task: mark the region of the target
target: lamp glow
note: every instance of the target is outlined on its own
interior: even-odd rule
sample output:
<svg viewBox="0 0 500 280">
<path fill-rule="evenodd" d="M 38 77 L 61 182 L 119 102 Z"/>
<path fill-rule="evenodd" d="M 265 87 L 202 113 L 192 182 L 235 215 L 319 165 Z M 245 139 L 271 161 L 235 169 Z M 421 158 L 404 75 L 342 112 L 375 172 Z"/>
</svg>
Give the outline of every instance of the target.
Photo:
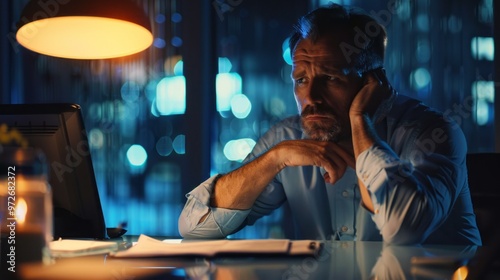
<svg viewBox="0 0 500 280">
<path fill-rule="evenodd" d="M 16 36 L 17 41 L 26 48 L 39 53 L 51 56 L 75 59 L 103 59 L 121 57 L 141 52 L 150 46 L 153 41 L 149 20 L 144 13 L 140 13 L 141 9 L 129 1 L 104 0 L 100 1 L 92 0 L 73 0 L 63 4 L 55 5 L 49 9 L 45 7 L 40 7 L 40 2 L 30 1 L 23 12 Z"/>
<path fill-rule="evenodd" d="M 16 218 L 18 223 L 20 224 L 24 224 L 26 217 L 27 212 L 28 210 L 28 206 L 26 202 L 23 198 L 20 198 L 18 204 L 16 208 Z"/>
<path fill-rule="evenodd" d="M 468 268 L 465 264 L 464 266 L 459 267 L 454 273 L 452 276 L 452 279 L 455 280 L 463 280 L 467 279 L 468 274 L 469 274 Z"/>
</svg>

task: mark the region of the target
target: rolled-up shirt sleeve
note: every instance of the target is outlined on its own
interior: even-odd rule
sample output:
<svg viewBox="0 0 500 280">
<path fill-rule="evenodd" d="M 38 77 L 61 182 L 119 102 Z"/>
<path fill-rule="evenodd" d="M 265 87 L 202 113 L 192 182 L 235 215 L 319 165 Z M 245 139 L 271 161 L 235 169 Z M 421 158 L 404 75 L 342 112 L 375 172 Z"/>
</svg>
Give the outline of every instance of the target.
<svg viewBox="0 0 500 280">
<path fill-rule="evenodd" d="M 179 231 L 182 237 L 187 238 L 224 238 L 228 235 L 238 230 L 241 225 L 250 212 L 250 209 L 246 210 L 238 210 L 210 207 L 210 199 L 217 176 L 213 176 L 198 186 L 186 195 L 187 201 L 182 211 L 178 221 Z M 208 213 L 204 221 L 200 223 L 201 218 Z"/>
<path fill-rule="evenodd" d="M 396 234 L 400 228 L 406 215 L 409 215 L 408 210 L 412 195 L 418 192 L 418 187 L 414 184 L 414 188 L 400 187 L 397 193 L 397 198 L 390 194 L 397 188 L 397 182 L 390 179 L 397 177 L 401 171 L 407 176 L 400 179 L 405 182 L 411 173 L 412 166 L 405 162 L 400 161 L 398 157 L 389 149 L 383 145 L 375 145 L 360 154 L 357 160 L 357 170 L 358 176 L 369 191 L 373 205 L 374 211 L 372 218 L 384 238 L 384 241 L 390 241 Z M 397 209 L 389 205 L 398 206 Z"/>
<path fill-rule="evenodd" d="M 372 218 L 386 243 L 403 244 L 421 243 L 441 225 L 447 218 L 462 188 L 466 183 L 465 168 L 465 141 L 461 132 L 445 122 L 439 122 L 414 138 L 412 144 L 406 145 L 404 151 L 397 154 L 386 142 L 379 142 L 363 152 L 357 157 L 356 168 L 357 175 L 369 191 L 374 209 Z M 437 132 L 443 133 L 439 141 L 429 142 Z M 428 144 L 425 150 L 422 143 Z"/>
</svg>

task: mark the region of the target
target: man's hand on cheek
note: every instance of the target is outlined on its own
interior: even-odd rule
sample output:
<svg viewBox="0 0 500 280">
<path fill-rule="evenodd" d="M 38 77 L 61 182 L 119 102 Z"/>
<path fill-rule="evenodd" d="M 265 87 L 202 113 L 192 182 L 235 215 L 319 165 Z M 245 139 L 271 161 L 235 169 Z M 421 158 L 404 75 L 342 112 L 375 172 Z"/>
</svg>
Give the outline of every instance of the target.
<svg viewBox="0 0 500 280">
<path fill-rule="evenodd" d="M 393 102 L 397 94 L 388 81 L 383 68 L 378 68 L 364 74 L 365 78 L 365 85 L 360 90 L 352 102 L 349 113 L 351 118 L 358 116 L 367 116 L 374 122 L 380 121 L 387 113 L 391 108 Z"/>
</svg>

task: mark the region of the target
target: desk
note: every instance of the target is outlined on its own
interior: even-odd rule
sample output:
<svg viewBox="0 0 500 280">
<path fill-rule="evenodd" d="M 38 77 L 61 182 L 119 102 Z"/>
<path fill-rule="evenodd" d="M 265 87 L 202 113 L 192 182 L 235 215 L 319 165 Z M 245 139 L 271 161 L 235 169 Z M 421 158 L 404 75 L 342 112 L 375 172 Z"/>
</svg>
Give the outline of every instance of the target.
<svg viewBox="0 0 500 280">
<path fill-rule="evenodd" d="M 428 256 L 452 257 L 457 259 L 461 257 L 470 258 L 475 254 L 475 248 L 454 246 L 387 246 L 380 242 L 374 242 L 328 241 L 321 252 L 314 256 L 290 257 L 250 256 L 230 257 L 219 257 L 211 259 L 199 258 L 148 258 L 138 259 L 116 258 L 102 255 L 61 259 L 56 260 L 53 265 L 25 265 L 22 269 L 21 279 L 141 279 L 221 279 L 225 280 L 238 279 L 372 279 L 450 279 L 458 265 L 452 263 L 438 266 L 416 266 L 411 263 L 411 257 Z"/>
</svg>

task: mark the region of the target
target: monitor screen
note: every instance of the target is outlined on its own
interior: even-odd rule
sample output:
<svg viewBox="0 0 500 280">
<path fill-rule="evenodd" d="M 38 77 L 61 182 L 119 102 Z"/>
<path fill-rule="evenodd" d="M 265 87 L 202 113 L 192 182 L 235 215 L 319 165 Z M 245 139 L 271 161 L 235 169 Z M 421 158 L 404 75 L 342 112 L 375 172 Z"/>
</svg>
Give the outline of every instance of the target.
<svg viewBox="0 0 500 280">
<path fill-rule="evenodd" d="M 49 172 L 48 176 L 53 196 L 54 230 L 54 238 L 80 238 L 107 239 L 107 233 L 93 167 L 87 135 L 84 125 L 80 106 L 76 104 L 0 104 L 0 124 L 6 124 L 9 129 L 15 128 L 22 134 L 29 146 L 40 150 L 45 154 Z"/>
</svg>

